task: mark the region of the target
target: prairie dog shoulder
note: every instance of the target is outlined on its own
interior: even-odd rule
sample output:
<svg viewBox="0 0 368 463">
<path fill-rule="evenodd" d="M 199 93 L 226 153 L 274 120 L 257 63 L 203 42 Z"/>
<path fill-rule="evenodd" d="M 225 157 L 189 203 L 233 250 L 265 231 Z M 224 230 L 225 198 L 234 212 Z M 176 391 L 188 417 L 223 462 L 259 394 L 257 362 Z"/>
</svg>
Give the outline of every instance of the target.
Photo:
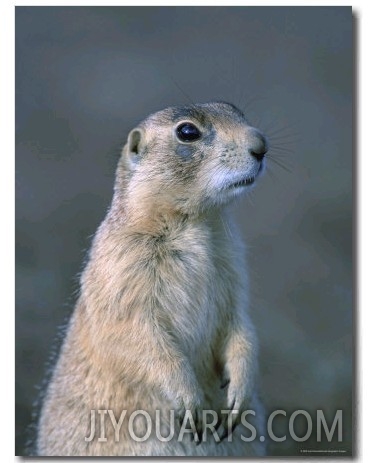
<svg viewBox="0 0 368 463">
<path fill-rule="evenodd" d="M 175 409 L 179 414 L 186 410 L 193 412 L 198 426 L 202 427 L 201 412 L 205 407 L 216 410 L 226 407 L 241 411 L 256 401 L 255 385 L 257 341 L 246 309 L 247 293 L 241 241 L 222 207 L 233 198 L 251 188 L 262 169 L 267 143 L 263 135 L 248 124 L 242 112 L 229 103 L 208 103 L 181 107 L 171 107 L 151 115 L 130 132 L 118 164 L 111 208 L 95 235 L 86 267 L 82 275 L 80 296 L 47 394 L 40 420 L 38 446 L 40 455 L 241 455 L 258 453 L 257 444 L 244 446 L 240 439 L 231 444 L 203 443 L 198 447 L 189 440 L 184 443 L 165 443 L 153 438 L 144 447 L 129 439 L 126 427 L 121 428 L 125 438 L 117 443 L 112 439 L 103 446 L 98 441 L 86 443 L 84 439 L 90 409 L 119 410 L 123 403 L 127 410 Z"/>
</svg>

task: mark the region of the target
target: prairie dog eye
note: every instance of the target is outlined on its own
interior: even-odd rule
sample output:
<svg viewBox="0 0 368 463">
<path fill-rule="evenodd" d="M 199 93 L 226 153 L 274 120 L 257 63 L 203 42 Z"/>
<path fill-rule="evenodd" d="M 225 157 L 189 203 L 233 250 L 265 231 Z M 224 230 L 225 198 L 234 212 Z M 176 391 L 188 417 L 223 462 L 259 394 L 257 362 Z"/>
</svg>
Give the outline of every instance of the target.
<svg viewBox="0 0 368 463">
<path fill-rule="evenodd" d="M 201 137 L 201 133 L 199 129 L 193 124 L 188 122 L 187 122 L 180 124 L 176 129 L 176 134 L 179 140 L 183 142 L 192 142 L 197 140 Z"/>
</svg>

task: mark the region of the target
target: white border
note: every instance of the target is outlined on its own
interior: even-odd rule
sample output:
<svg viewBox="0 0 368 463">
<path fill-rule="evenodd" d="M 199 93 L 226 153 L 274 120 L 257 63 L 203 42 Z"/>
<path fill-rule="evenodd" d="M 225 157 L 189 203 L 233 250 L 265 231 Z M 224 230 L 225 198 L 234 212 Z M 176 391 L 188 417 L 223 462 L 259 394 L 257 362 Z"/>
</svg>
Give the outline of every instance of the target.
<svg viewBox="0 0 368 463">
<path fill-rule="evenodd" d="M 0 383 L 3 410 L 0 418 L 1 454 L 19 460 L 14 455 L 14 291 L 14 75 L 14 6 L 125 6 L 132 5 L 147 6 L 156 5 L 158 2 L 146 1 L 125 2 L 113 0 L 104 3 L 96 1 L 42 1 L 34 2 L 1 0 L 0 5 L 0 31 L 1 83 L 0 87 L 1 117 L 1 153 L 3 165 L 0 184 L 1 212 L 1 226 L 0 253 L 2 266 L 1 285 L 2 297 L 1 367 L 2 371 Z M 368 55 L 366 48 L 368 32 L 367 18 L 368 14 L 367 2 L 355 1 L 351 3 L 336 0 L 320 2 L 316 1 L 302 2 L 291 1 L 245 2 L 238 1 L 226 2 L 226 6 L 352 6 L 354 14 L 358 21 L 358 53 L 357 60 L 358 80 L 356 113 L 358 126 L 356 145 L 358 157 L 359 200 L 358 247 L 358 285 L 356 323 L 358 337 L 357 348 L 358 352 L 357 375 L 358 424 L 356 441 L 357 447 L 357 462 L 368 456 L 367 447 L 367 420 L 368 410 L 366 397 L 368 388 L 368 373 L 363 368 L 363 360 L 368 357 L 367 315 L 368 305 L 368 285 L 364 278 L 364 269 L 367 268 L 368 236 L 367 206 L 365 206 L 367 197 L 368 183 L 364 181 L 367 174 L 368 154 L 367 143 L 363 143 L 363 132 L 367 130 L 367 89 L 362 83 L 368 81 L 367 63 Z M 180 1 L 173 6 L 224 5 L 222 1 L 204 2 Z M 162 1 L 158 5 L 174 5 L 172 2 Z M 313 462 L 326 461 L 326 459 L 313 458 Z M 32 459 L 32 461 L 48 461 L 44 459 Z M 328 462 L 341 460 L 328 458 Z M 288 461 L 300 460 L 300 458 L 288 459 Z M 79 461 L 74 458 L 67 461 Z"/>
<path fill-rule="evenodd" d="M 10 456 L 14 456 L 14 322 L 14 178 L 14 135 L 15 131 L 14 118 L 14 26 L 14 12 L 12 6 L 4 1 L 0 6 L 0 14 L 1 22 L 0 27 L 1 35 L 0 39 L 1 79 L 0 89 L 1 113 L 0 123 L 1 131 L 1 154 L 3 166 L 1 174 L 0 189 L 0 208 L 1 214 L 0 231 L 1 289 L 2 294 L 1 315 L 1 333 L 0 337 L 1 343 L 0 347 L 2 371 L 0 383 L 0 397 L 2 398 L 3 418 L 0 422 L 0 434 L 4 443 L 3 453 Z"/>
</svg>

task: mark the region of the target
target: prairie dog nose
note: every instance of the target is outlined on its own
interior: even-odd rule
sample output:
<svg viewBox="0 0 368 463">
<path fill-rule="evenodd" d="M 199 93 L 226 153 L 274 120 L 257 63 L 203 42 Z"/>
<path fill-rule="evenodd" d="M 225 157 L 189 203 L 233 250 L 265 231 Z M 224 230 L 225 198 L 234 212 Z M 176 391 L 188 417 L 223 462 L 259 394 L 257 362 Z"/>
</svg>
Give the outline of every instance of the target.
<svg viewBox="0 0 368 463">
<path fill-rule="evenodd" d="M 265 155 L 268 150 L 268 144 L 266 138 L 256 129 L 252 128 L 247 138 L 248 152 L 253 156 L 260 162 L 261 162 Z"/>
</svg>

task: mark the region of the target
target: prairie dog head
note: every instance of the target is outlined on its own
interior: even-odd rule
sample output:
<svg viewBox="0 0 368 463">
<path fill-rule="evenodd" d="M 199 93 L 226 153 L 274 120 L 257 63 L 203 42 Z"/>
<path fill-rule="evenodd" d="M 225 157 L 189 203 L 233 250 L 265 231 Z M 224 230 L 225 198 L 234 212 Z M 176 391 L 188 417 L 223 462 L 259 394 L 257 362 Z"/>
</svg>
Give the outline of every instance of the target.
<svg viewBox="0 0 368 463">
<path fill-rule="evenodd" d="M 242 112 L 231 104 L 218 102 L 179 107 L 170 107 L 151 115 L 129 133 L 127 142 L 124 147 L 118 171 L 125 170 L 124 176 L 120 171 L 120 176 L 124 181 L 128 204 L 133 201 L 134 207 L 141 208 L 145 206 L 167 209 L 187 214 L 195 214 L 225 203 L 234 197 L 246 191 L 254 182 L 262 169 L 264 156 L 267 151 L 267 141 L 259 131 L 248 124 Z"/>
</svg>

